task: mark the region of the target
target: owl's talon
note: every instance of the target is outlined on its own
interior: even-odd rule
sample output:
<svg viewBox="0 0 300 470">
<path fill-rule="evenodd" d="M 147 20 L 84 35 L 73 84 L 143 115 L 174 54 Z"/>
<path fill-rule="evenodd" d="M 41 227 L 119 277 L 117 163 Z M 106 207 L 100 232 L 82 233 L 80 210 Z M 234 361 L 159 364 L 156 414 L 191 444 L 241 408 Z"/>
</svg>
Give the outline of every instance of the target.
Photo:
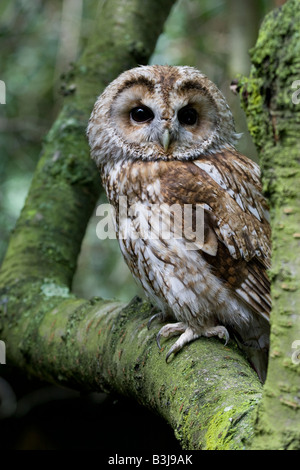
<svg viewBox="0 0 300 470">
<path fill-rule="evenodd" d="M 225 346 L 226 346 L 229 341 L 230 337 L 228 332 L 226 328 L 225 339 L 224 347 Z"/>
<path fill-rule="evenodd" d="M 168 358 L 173 354 L 175 355 L 182 347 L 177 344 L 179 340 L 177 340 L 174 344 L 169 350 L 166 355 L 166 359 L 165 357 L 166 362 L 168 362 Z"/>
<path fill-rule="evenodd" d="M 157 312 L 157 307 L 158 306 L 153 306 L 150 312 L 151 314 L 156 311 L 156 313 L 153 314 L 148 321 L 147 326 L 148 330 L 149 330 L 153 321 L 157 321 L 159 323 L 163 323 L 167 321 L 168 319 L 172 320 L 174 318 L 169 314 L 171 313 L 161 311 Z"/>
<path fill-rule="evenodd" d="M 158 344 L 159 349 L 161 349 L 160 342 L 161 337 L 169 338 L 170 337 L 178 335 L 182 333 L 187 329 L 187 325 L 186 325 L 182 322 L 176 322 L 178 323 L 173 323 L 164 325 L 159 331 L 156 338 L 157 346 Z"/>
<path fill-rule="evenodd" d="M 161 323 L 163 321 L 162 317 L 162 313 L 160 312 L 158 313 L 157 313 L 151 316 L 149 320 L 148 321 L 147 325 L 147 329 L 150 330 L 151 325 L 154 320 L 159 319 Z"/>
<path fill-rule="evenodd" d="M 170 349 L 167 354 L 166 357 L 166 361 L 168 361 L 168 358 L 173 354 L 175 354 L 180 350 L 187 344 L 196 339 L 200 337 L 201 335 L 196 333 L 189 327 L 185 326 L 185 330 L 180 336 Z"/>
<path fill-rule="evenodd" d="M 161 337 L 160 333 L 161 332 L 159 332 L 156 337 L 156 340 L 158 348 L 161 349 L 160 340 L 160 335 Z"/>
<path fill-rule="evenodd" d="M 173 351 L 173 347 L 172 346 L 166 355 L 166 359 L 165 357 L 166 363 L 168 362 L 168 358 L 174 353 L 175 355 L 174 349 Z"/>
</svg>

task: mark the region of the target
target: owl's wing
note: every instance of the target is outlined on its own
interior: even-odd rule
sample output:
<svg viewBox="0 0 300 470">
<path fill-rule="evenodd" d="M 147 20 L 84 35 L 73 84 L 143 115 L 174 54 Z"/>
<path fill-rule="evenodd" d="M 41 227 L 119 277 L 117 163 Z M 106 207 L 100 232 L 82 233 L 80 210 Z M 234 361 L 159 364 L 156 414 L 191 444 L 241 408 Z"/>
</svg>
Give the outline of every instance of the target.
<svg viewBox="0 0 300 470">
<path fill-rule="evenodd" d="M 227 152 L 217 154 L 208 160 L 197 160 L 193 162 L 200 171 L 198 178 L 210 186 L 215 197 L 209 197 L 210 201 L 207 201 L 210 218 L 217 236 L 227 247 L 232 257 L 236 259 L 243 258 L 247 261 L 257 256 L 265 267 L 270 267 L 270 233 L 269 216 L 267 204 L 261 192 L 260 173 L 258 165 L 236 152 Z M 204 196 L 199 194 L 196 199 Z"/>
<path fill-rule="evenodd" d="M 170 170 L 165 180 L 164 189 L 168 191 L 168 200 L 183 204 L 202 204 L 205 209 L 205 231 L 204 246 L 201 248 L 203 255 L 219 277 L 235 291 L 238 296 L 256 311 L 267 318 L 271 309 L 270 288 L 266 270 L 270 265 L 270 228 L 268 220 L 268 210 L 266 202 L 261 193 L 260 175 L 258 165 L 236 152 L 227 151 L 181 164 L 180 169 L 174 165 L 175 177 Z"/>
</svg>

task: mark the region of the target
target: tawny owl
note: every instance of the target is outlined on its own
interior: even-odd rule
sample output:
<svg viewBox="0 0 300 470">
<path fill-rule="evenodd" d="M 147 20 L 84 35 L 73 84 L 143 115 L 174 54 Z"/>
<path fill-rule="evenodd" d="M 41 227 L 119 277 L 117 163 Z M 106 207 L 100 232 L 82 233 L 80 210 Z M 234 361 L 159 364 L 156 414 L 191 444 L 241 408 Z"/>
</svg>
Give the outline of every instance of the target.
<svg viewBox="0 0 300 470">
<path fill-rule="evenodd" d="M 160 329 L 157 339 L 159 345 L 162 337 L 180 336 L 167 353 L 167 358 L 191 341 L 202 336 L 217 336 L 228 341 L 230 332 L 246 352 L 261 379 L 265 379 L 269 340 L 270 286 L 266 271 L 270 263 L 270 229 L 267 205 L 261 191 L 259 166 L 235 150 L 237 137 L 231 112 L 221 92 L 203 73 L 191 67 L 154 66 L 140 66 L 123 73 L 107 87 L 96 103 L 88 125 L 88 135 L 92 156 L 99 168 L 109 201 L 113 205 L 116 231 L 122 253 L 133 275 L 142 285 L 151 302 L 157 306 L 160 312 L 152 317 L 163 322 L 170 318 L 174 322 L 166 324 Z M 195 239 L 197 214 L 199 206 L 202 223 L 202 237 Z M 185 218 L 185 207 L 190 216 Z"/>
</svg>

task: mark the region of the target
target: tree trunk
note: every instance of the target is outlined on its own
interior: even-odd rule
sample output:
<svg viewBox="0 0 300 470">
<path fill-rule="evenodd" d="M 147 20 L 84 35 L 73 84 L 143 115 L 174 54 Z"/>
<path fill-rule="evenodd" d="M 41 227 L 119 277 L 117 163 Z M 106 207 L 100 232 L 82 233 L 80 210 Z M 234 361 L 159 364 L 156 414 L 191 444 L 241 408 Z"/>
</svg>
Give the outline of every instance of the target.
<svg viewBox="0 0 300 470">
<path fill-rule="evenodd" d="M 254 45 L 257 37 L 257 27 L 259 15 L 259 0 L 253 0 L 250 2 L 243 2 L 239 0 L 228 0 L 227 2 L 229 11 L 228 18 L 229 42 L 229 50 L 230 52 L 227 67 L 227 72 L 230 77 L 234 77 L 238 73 L 244 74 L 244 75 L 249 73 L 250 63 L 248 49 Z"/>
<path fill-rule="evenodd" d="M 297 355 L 300 349 L 300 162 L 300 101 L 299 97 L 300 81 L 296 82 L 300 77 L 299 45 L 300 17 L 300 4 L 298 0 L 289 0 L 285 5 L 269 14 L 263 23 L 256 46 L 251 52 L 252 67 L 250 77 L 242 83 L 241 94 L 248 120 L 249 128 L 259 152 L 262 171 L 263 187 L 271 205 L 272 245 L 273 254 L 271 271 L 273 307 L 271 317 L 271 343 L 269 371 L 259 412 L 256 435 L 251 447 L 262 449 L 300 449 L 300 387 L 299 376 L 300 359 Z"/>
<path fill-rule="evenodd" d="M 156 411 L 170 423 L 183 447 L 187 449 L 240 449 L 252 442 L 257 406 L 261 398 L 262 388 L 255 373 L 232 341 L 226 347 L 216 339 L 201 338 L 188 346 L 169 363 L 165 363 L 165 351 L 158 351 L 155 340 L 158 327 L 147 330 L 146 326 L 150 313 L 150 305 L 135 298 L 128 306 L 95 298 L 90 300 L 77 299 L 69 292 L 85 228 L 98 196 L 100 184 L 98 175 L 90 160 L 85 135 L 87 121 L 97 94 L 123 70 L 147 61 L 173 1 L 143 1 L 143 11 L 138 0 L 102 2 L 97 28 L 82 58 L 70 73 L 65 88 L 67 98 L 62 111 L 46 139 L 42 157 L 37 167 L 25 206 L 12 236 L 0 275 L 0 337 L 6 342 L 7 363 L 42 379 L 81 390 L 114 390 L 125 395 L 134 397 L 142 404 Z M 275 260 L 273 267 L 275 307 L 271 365 L 259 421 L 258 433 L 265 421 L 268 425 L 266 432 L 276 432 L 278 425 L 273 423 L 268 411 L 272 399 L 281 419 L 290 419 L 297 411 L 295 372 L 297 367 L 292 364 L 286 348 L 295 332 L 297 292 L 296 276 L 300 267 L 288 257 L 283 271 L 280 263 L 284 244 L 293 245 L 294 254 L 299 243 L 291 224 L 298 222 L 297 187 L 282 186 L 286 178 L 294 182 L 298 174 L 295 129 L 289 128 L 281 135 L 284 123 L 281 119 L 283 97 L 279 86 L 283 79 L 271 75 L 278 67 L 278 59 L 274 56 L 275 65 L 267 69 L 265 58 L 261 63 L 262 51 L 253 54 L 257 64 L 250 80 L 243 83 L 244 95 L 248 94 L 248 110 L 251 127 L 259 134 L 264 123 L 265 131 L 257 141 L 263 156 L 264 180 L 271 195 L 273 224 L 279 219 L 282 226 L 274 230 Z M 292 28 L 295 15 L 286 19 L 283 10 L 269 17 L 262 30 L 258 44 L 264 40 L 272 22 L 286 24 L 287 30 L 271 28 L 279 35 L 271 52 L 275 54 L 286 46 L 290 54 L 281 54 L 296 68 L 296 53 L 291 46 L 293 39 L 288 28 Z M 283 371 L 287 389 L 283 392 L 276 381 L 278 367 Z M 270 388 L 273 384 L 280 397 L 277 401 L 270 396 Z M 266 82 L 257 73 L 268 71 L 270 80 Z M 292 288 L 296 304 L 286 302 Z M 269 115 L 278 109 L 278 113 L 266 120 L 268 109 Z M 296 1 L 290 1 L 288 8 L 296 7 Z M 273 158 L 278 166 L 271 171 Z M 280 202 L 284 201 L 286 212 L 281 207 Z M 282 116 L 287 115 L 288 104 Z M 279 158 L 287 153 L 286 160 Z"/>
</svg>

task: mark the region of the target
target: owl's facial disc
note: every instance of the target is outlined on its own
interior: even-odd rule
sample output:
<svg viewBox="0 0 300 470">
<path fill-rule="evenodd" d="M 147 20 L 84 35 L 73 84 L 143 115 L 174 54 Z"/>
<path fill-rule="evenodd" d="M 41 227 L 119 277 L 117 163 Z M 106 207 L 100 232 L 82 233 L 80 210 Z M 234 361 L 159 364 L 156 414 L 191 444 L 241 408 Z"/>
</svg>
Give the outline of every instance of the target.
<svg viewBox="0 0 300 470">
<path fill-rule="evenodd" d="M 225 148 L 234 148 L 238 137 L 235 131 L 233 118 L 229 108 L 222 94 L 214 84 L 201 72 L 191 67 L 177 67 L 153 65 L 138 67 L 123 73 L 112 82 L 97 100 L 88 127 L 88 134 L 93 156 L 99 163 L 111 159 L 115 161 L 124 159 L 141 160 L 184 160 L 197 158 L 201 155 L 217 152 Z"/>
<path fill-rule="evenodd" d="M 199 91 L 186 93 L 186 91 L 177 94 L 176 88 L 169 90 L 164 94 L 161 87 L 157 89 L 153 84 L 130 83 L 118 93 L 110 109 L 110 114 L 118 135 L 134 149 L 136 147 L 143 148 L 145 152 L 150 152 L 157 157 L 161 156 L 170 158 L 176 154 L 180 155 L 182 150 L 198 144 L 206 138 L 213 125 L 210 113 L 212 107 L 205 96 L 199 95 Z"/>
<path fill-rule="evenodd" d="M 105 118 L 98 128 L 103 130 L 103 138 L 107 141 L 106 129 L 110 129 L 110 141 L 115 146 L 112 154 L 116 160 L 126 153 L 126 158 L 139 159 L 175 159 L 182 160 L 195 157 L 208 151 L 215 151 L 234 140 L 234 127 L 231 114 L 225 101 L 218 89 L 202 74 L 194 69 L 186 67 L 149 66 L 135 69 L 126 72 L 112 83 L 99 99 L 98 103 L 99 109 Z"/>
</svg>

